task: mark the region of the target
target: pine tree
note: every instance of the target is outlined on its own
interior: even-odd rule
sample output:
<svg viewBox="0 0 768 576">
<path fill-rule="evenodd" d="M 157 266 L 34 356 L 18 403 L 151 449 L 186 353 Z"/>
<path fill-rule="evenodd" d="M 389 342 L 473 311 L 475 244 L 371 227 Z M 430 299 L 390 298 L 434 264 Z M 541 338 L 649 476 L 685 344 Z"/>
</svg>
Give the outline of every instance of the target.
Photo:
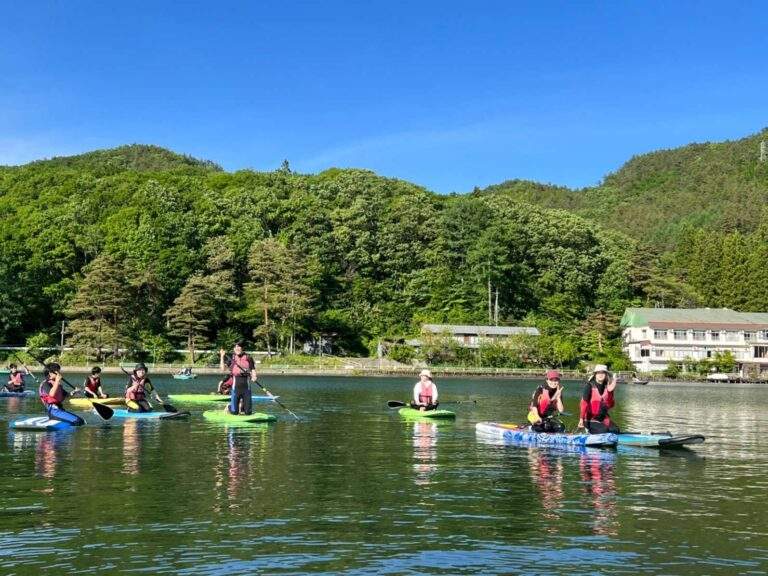
<svg viewBox="0 0 768 576">
<path fill-rule="evenodd" d="M 111 348 L 114 355 L 118 354 L 120 346 L 130 341 L 124 327 L 131 296 L 130 289 L 123 268 L 115 258 L 107 254 L 102 254 L 84 269 L 86 273 L 75 295 L 66 311 L 67 316 L 71 318 L 68 329 L 70 335 L 69 342 L 75 348 L 84 350 L 88 353 L 94 351 L 97 360 L 101 360 L 105 348 Z"/>
</svg>

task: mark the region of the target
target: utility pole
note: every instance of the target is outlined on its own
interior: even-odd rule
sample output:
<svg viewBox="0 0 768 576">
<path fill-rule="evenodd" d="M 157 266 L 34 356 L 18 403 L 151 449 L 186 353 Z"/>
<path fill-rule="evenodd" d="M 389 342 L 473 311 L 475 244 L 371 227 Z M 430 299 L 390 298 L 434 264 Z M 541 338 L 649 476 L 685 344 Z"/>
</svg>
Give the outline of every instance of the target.
<svg viewBox="0 0 768 576">
<path fill-rule="evenodd" d="M 60 354 L 63 353 L 64 345 L 65 324 L 65 320 L 62 320 L 61 332 L 60 341 Z"/>
<path fill-rule="evenodd" d="M 760 144 L 760 154 L 759 161 L 761 162 L 765 162 L 768 157 L 768 145 L 767 143 L 764 139 Z"/>
<path fill-rule="evenodd" d="M 497 286 L 495 293 L 495 300 L 494 317 L 494 321 L 496 326 L 498 326 L 499 304 L 498 305 L 499 291 Z"/>
</svg>

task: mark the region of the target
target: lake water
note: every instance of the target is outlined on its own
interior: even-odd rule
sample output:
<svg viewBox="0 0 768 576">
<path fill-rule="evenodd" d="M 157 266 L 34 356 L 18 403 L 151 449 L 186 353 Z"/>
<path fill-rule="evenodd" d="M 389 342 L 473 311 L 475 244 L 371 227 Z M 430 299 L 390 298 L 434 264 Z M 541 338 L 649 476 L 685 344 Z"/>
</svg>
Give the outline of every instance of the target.
<svg viewBox="0 0 768 576">
<path fill-rule="evenodd" d="M 407 422 L 385 406 L 388 399 L 407 400 L 415 378 L 331 378 L 263 377 L 262 382 L 302 419 L 297 421 L 273 403 L 254 405 L 280 416 L 276 424 L 244 428 L 207 423 L 194 405 L 190 421 L 115 420 L 105 424 L 89 414 L 87 427 L 57 433 L 11 432 L 6 421 L 42 412 L 38 400 L 0 399 L 0 515 L 0 574 L 80 573 L 277 574 L 606 574 L 732 575 L 765 574 L 768 568 L 768 448 L 766 444 L 768 393 L 766 386 L 678 385 L 621 386 L 613 418 L 626 429 L 706 434 L 707 443 L 685 450 L 618 449 L 576 452 L 491 445 L 476 437 L 474 426 L 479 420 L 523 421 L 534 382 L 472 379 L 438 379 L 442 400 L 476 399 L 476 404 L 457 404 L 455 423 Z M 155 385 L 163 392 L 201 392 L 214 385 L 213 376 L 186 383 L 156 376 Z M 566 409 L 576 414 L 580 385 L 567 382 Z M 104 378 L 107 389 L 118 391 L 123 380 Z M 575 416 L 565 420 L 573 428 Z"/>
</svg>

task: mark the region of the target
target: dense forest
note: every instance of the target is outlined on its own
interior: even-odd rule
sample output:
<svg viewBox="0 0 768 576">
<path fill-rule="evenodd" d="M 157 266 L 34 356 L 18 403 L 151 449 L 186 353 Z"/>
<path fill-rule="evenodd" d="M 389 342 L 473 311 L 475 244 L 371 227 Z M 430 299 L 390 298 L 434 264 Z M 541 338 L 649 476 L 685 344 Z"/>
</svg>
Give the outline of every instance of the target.
<svg viewBox="0 0 768 576">
<path fill-rule="evenodd" d="M 336 353 L 361 355 L 374 351 L 380 339 L 390 343 L 391 355 L 407 361 L 414 353 L 398 342 L 417 333 L 422 322 L 535 325 L 543 334 L 507 347 L 491 346 L 472 359 L 443 342 L 430 343 L 421 353 L 433 363 L 479 362 L 488 365 L 576 365 L 584 359 L 622 364 L 617 322 L 626 305 L 726 306 L 741 310 L 768 310 L 768 282 L 764 280 L 768 230 L 768 167 L 759 159 L 759 143 L 765 133 L 734 142 L 697 145 L 635 157 L 598 187 L 576 191 L 517 180 L 462 195 L 441 196 L 413 184 L 354 169 L 331 169 L 314 175 L 294 174 L 287 163 L 273 172 L 224 172 L 218 165 L 151 146 L 136 145 L 0 169 L 0 343 L 12 345 L 57 343 L 63 320 L 74 354 L 105 359 L 120 350 L 151 350 L 160 360 L 174 348 L 201 349 L 243 337 L 259 348 L 289 352 L 322 334 L 332 334 Z"/>
</svg>

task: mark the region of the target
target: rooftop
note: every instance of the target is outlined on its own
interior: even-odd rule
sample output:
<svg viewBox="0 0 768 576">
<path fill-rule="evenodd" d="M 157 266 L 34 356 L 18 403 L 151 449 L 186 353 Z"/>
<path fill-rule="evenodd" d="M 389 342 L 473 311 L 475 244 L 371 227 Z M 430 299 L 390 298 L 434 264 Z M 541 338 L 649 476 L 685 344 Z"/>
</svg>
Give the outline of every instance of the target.
<svg viewBox="0 0 768 576">
<path fill-rule="evenodd" d="M 540 331 L 533 327 L 503 326 L 465 325 L 437 324 L 422 324 L 422 331 L 437 334 L 442 334 L 447 333 L 455 335 L 479 335 L 483 336 L 494 335 L 511 335 L 524 334 L 538 336 Z"/>
<path fill-rule="evenodd" d="M 633 327 L 648 326 L 662 328 L 686 327 L 693 328 L 697 327 L 719 329 L 763 329 L 768 328 L 768 313 L 739 312 L 726 308 L 706 308 L 684 309 L 660 308 L 626 308 L 620 324 L 623 327 Z"/>
</svg>

